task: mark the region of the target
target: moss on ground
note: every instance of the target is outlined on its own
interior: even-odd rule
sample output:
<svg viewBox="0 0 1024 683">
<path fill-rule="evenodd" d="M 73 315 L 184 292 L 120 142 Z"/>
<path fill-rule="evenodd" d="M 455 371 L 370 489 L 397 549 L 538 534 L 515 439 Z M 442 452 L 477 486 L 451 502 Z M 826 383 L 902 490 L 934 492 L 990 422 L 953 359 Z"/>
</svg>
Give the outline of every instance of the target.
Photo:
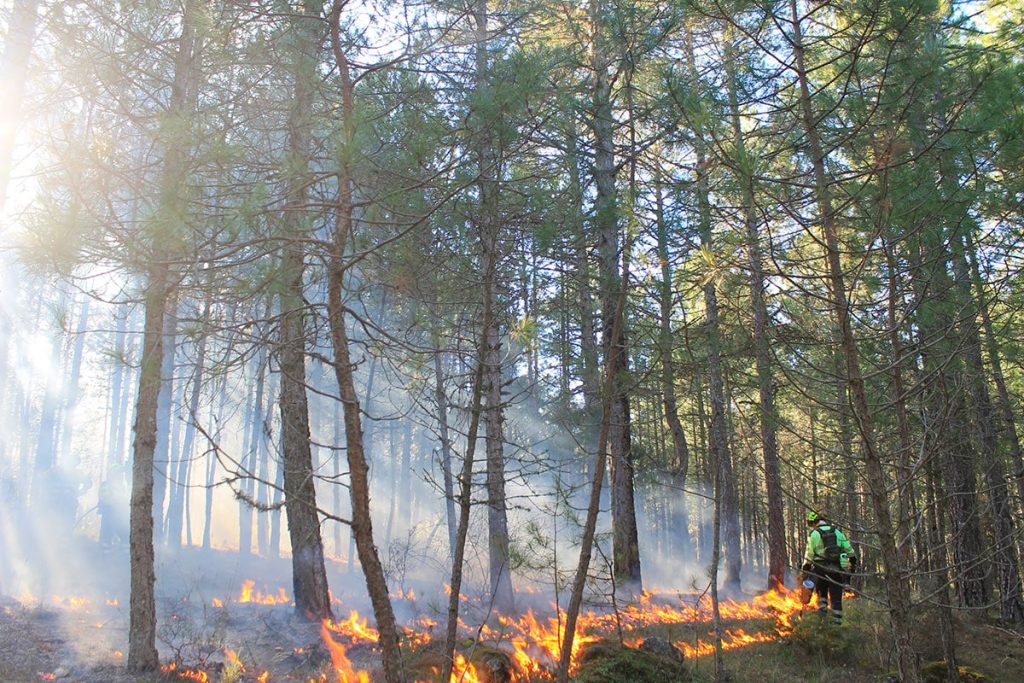
<svg viewBox="0 0 1024 683">
<path fill-rule="evenodd" d="M 943 660 L 928 663 L 923 669 L 923 683 L 946 683 L 947 677 L 947 663 Z M 961 683 L 989 683 L 989 679 L 985 676 L 965 666 L 958 666 L 959 679 Z"/>
<path fill-rule="evenodd" d="M 581 657 L 583 663 L 575 678 L 576 683 L 637 683 L 641 681 L 652 683 L 679 683 L 690 680 L 685 665 L 680 661 L 648 651 L 626 647 L 607 641 L 602 641 L 588 647 Z"/>
</svg>

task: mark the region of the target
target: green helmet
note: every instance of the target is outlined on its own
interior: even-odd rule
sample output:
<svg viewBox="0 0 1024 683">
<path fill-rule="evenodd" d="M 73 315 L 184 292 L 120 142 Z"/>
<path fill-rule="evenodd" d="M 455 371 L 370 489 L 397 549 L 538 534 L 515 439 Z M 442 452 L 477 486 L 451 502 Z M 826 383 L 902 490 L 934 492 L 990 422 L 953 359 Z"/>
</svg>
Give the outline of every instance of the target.
<svg viewBox="0 0 1024 683">
<path fill-rule="evenodd" d="M 806 520 L 808 524 L 814 524 L 819 519 L 820 515 L 816 511 L 812 510 L 808 510 L 806 514 Z"/>
</svg>

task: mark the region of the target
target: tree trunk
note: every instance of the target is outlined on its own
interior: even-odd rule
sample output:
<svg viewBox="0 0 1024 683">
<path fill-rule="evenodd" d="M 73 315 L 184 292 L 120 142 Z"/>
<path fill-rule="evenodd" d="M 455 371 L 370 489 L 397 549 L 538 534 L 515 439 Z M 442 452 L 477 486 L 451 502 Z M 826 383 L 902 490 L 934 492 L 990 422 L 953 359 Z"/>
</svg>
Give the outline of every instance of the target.
<svg viewBox="0 0 1024 683">
<path fill-rule="evenodd" d="M 334 356 L 334 369 L 344 410 L 347 456 L 350 474 L 351 526 L 378 630 L 384 676 L 386 683 L 400 683 L 404 677 L 397 627 L 386 580 L 373 538 L 370 498 L 369 470 L 364 451 L 360 409 L 356 392 L 346 326 L 346 313 L 342 293 L 345 271 L 344 257 L 346 245 L 353 233 L 353 179 L 347 161 L 354 152 L 355 136 L 354 86 L 348 60 L 343 51 L 340 38 L 340 16 L 345 0 L 334 0 L 330 20 L 331 42 L 341 81 L 342 109 L 342 148 L 339 155 L 338 190 L 334 229 L 328 259 L 328 317 Z"/>
<path fill-rule="evenodd" d="M 903 375 L 904 349 L 900 336 L 900 323 L 898 318 L 897 297 L 898 282 L 895 258 L 891 244 L 886 240 L 885 247 L 888 276 L 887 309 L 890 345 L 892 354 L 891 367 L 893 402 L 896 412 L 899 449 L 897 460 L 898 529 L 899 535 L 897 544 L 903 566 L 910 567 L 913 559 L 912 550 L 913 545 L 912 516 L 917 517 L 917 504 L 914 496 L 913 473 L 911 464 L 912 448 L 906 390 Z M 889 224 L 888 211 L 879 219 Z"/>
<path fill-rule="evenodd" d="M 190 466 L 198 416 L 199 401 L 202 388 L 207 342 L 207 334 L 200 333 L 191 383 L 187 419 L 184 437 L 176 468 L 171 481 L 170 498 L 167 511 L 167 543 L 173 548 L 180 547 L 182 540 L 185 500 L 190 491 Z M 209 294 L 204 306 L 201 321 L 210 320 L 210 298 L 213 294 Z"/>
<path fill-rule="evenodd" d="M 659 352 L 661 356 L 661 385 L 665 419 L 668 423 L 673 445 L 673 463 L 672 480 L 676 490 L 671 502 L 673 527 L 681 542 L 681 556 L 686 557 L 689 553 L 689 523 L 685 490 L 684 489 L 689 467 L 690 455 L 685 433 L 678 414 L 678 405 L 676 397 L 671 322 L 672 298 L 672 272 L 668 244 L 668 227 L 665 221 L 660 172 L 655 186 L 657 243 L 658 257 L 661 263 Z"/>
<path fill-rule="evenodd" d="M 899 674 L 903 683 L 918 683 L 921 679 L 911 638 L 911 603 L 908 583 L 898 556 L 887 495 L 887 479 L 877 446 L 872 417 L 861 372 L 857 344 L 853 331 L 832 201 L 825 169 L 825 155 L 819 138 L 805 63 L 800 14 L 797 7 L 797 0 L 789 0 L 793 33 L 790 38 L 794 52 L 803 126 L 813 170 L 813 180 L 820 223 L 824 234 L 831 302 L 839 324 L 841 348 L 844 357 L 853 413 L 862 441 L 869 494 L 876 519 L 882 560 L 887 579 L 886 588 Z"/>
<path fill-rule="evenodd" d="M 737 157 L 734 162 L 742 185 L 742 206 L 746 235 L 751 297 L 752 320 L 759 398 L 760 433 L 764 468 L 767 504 L 768 538 L 768 583 L 770 588 L 780 588 L 784 585 L 786 562 L 785 531 L 776 428 L 778 417 L 775 405 L 772 369 L 772 356 L 768 336 L 769 317 L 765 297 L 765 275 L 762 256 L 754 191 L 754 175 L 756 163 L 747 150 L 741 127 L 741 115 L 738 103 L 734 51 L 729 35 L 725 53 L 734 151 Z"/>
<path fill-rule="evenodd" d="M 618 366 L 625 359 L 621 354 L 605 355 L 605 375 L 603 383 L 600 430 L 592 475 L 590 495 L 580 546 L 580 551 L 569 602 L 565 614 L 565 625 L 561 643 L 560 659 L 556 676 L 557 683 L 568 683 L 577 622 L 592 557 L 597 521 L 599 513 L 604 476 L 612 450 L 609 446 L 614 416 L 615 386 L 621 370 Z M 623 321 L 626 291 L 623 287 L 619 292 L 611 320 L 611 335 L 616 337 Z M 627 250 L 632 246 L 627 243 Z"/>
<path fill-rule="evenodd" d="M 973 411 L 973 424 L 978 436 L 983 473 L 988 490 L 988 501 L 994 529 L 993 552 L 998 574 L 1000 614 L 1002 620 L 1008 623 L 1024 623 L 1024 602 L 1022 596 L 1017 537 L 1009 499 L 1005 469 L 999 449 L 997 428 L 998 420 L 990 397 L 982 355 L 980 334 L 977 325 L 977 305 L 972 295 L 969 270 L 962 239 L 958 235 L 952 244 L 954 273 L 966 310 L 961 323 L 962 345 L 970 378 L 968 389 L 972 397 Z"/>
<path fill-rule="evenodd" d="M 45 379 L 43 401 L 40 412 L 35 459 L 35 471 L 40 472 L 48 472 L 57 466 L 57 449 L 58 413 L 61 403 L 61 391 L 60 374 L 56 372 L 48 373 Z M 55 367 L 59 367 L 64 329 L 54 330 L 50 343 L 50 362 Z M 62 293 L 61 305 L 66 305 L 68 301 L 67 293 Z"/>
<path fill-rule="evenodd" d="M 156 648 L 155 561 L 153 542 L 153 461 L 156 442 L 158 397 L 160 392 L 164 331 L 164 307 L 168 294 L 169 268 L 164 260 L 157 258 L 150 267 L 145 296 L 145 326 L 134 430 L 132 484 L 130 518 L 130 609 L 128 669 L 132 671 L 152 671 L 160 665 Z"/>
<path fill-rule="evenodd" d="M 304 287 L 304 253 L 303 240 L 306 236 L 302 218 L 306 208 L 306 189 L 309 182 L 312 138 L 311 113 L 318 47 L 321 43 L 321 35 L 317 28 L 318 9 L 308 0 L 301 11 L 292 17 L 296 49 L 292 59 L 294 93 L 288 119 L 288 161 L 289 175 L 282 221 L 286 240 L 282 249 L 278 364 L 281 384 L 280 399 L 284 497 L 291 546 L 295 606 L 297 613 L 313 621 L 332 617 L 315 492 L 306 383 L 306 337 Z"/>
<path fill-rule="evenodd" d="M 493 606 L 501 613 L 510 613 L 514 607 L 514 593 L 512 588 L 505 488 L 502 381 L 502 341 L 498 314 L 499 238 L 500 227 L 497 213 L 499 197 L 498 172 L 500 161 L 494 147 L 491 131 L 497 122 L 489 119 L 481 112 L 473 112 L 476 116 L 476 152 L 479 177 L 477 183 L 479 194 L 477 225 L 481 249 L 481 269 L 485 281 L 483 289 L 493 298 L 488 304 L 494 314 L 488 318 L 488 326 L 484 331 L 486 342 L 484 359 L 484 409 L 487 497 L 488 503 L 488 554 L 490 587 Z M 492 89 L 488 53 L 489 39 L 487 0 L 477 0 L 473 6 L 476 26 L 475 66 L 477 96 L 488 97 Z"/>
<path fill-rule="evenodd" d="M 255 389 L 248 428 L 248 450 L 243 454 L 242 467 L 244 479 L 240 486 L 248 498 L 254 499 L 257 476 L 261 477 L 265 474 L 256 472 L 260 462 L 264 461 L 267 448 L 264 423 L 266 371 L 266 348 L 261 346 L 252 365 L 256 374 Z M 247 502 L 239 499 L 239 552 L 245 556 L 252 552 L 253 520 L 253 507 Z M 260 518 L 264 517 L 266 513 L 260 512 Z"/>
<path fill-rule="evenodd" d="M 573 203 L 574 214 L 580 218 L 574 222 L 575 233 L 573 239 L 575 262 L 575 275 L 577 282 L 577 301 L 580 319 L 580 381 L 582 388 L 584 403 L 584 414 L 589 420 L 593 417 L 599 401 L 598 352 L 594 324 L 594 305 L 591 284 L 590 245 L 584 223 L 583 190 L 580 174 L 577 132 L 574 125 L 568 136 L 569 151 L 566 160 L 569 177 L 571 199 Z"/>
<path fill-rule="evenodd" d="M 936 464 L 934 459 L 928 459 L 926 466 L 927 475 L 926 488 L 926 521 L 928 532 L 930 551 L 925 557 L 925 565 L 932 578 L 929 588 L 934 594 L 934 604 L 939 618 L 940 632 L 943 654 L 947 667 L 947 683 L 956 683 L 960 681 L 955 648 L 956 643 L 949 591 L 948 562 L 944 540 L 944 531 L 941 527 L 942 515 L 937 506 L 937 500 L 943 497 L 939 488 L 939 479 L 935 473 Z"/>
<path fill-rule="evenodd" d="M 154 461 L 158 435 L 158 404 L 163 383 L 164 349 L 169 302 L 173 300 L 173 273 L 171 265 L 175 245 L 186 235 L 187 209 L 186 182 L 188 171 L 188 146 L 182 139 L 189 114 L 190 91 L 194 88 L 197 44 L 192 2 L 186 2 L 183 7 L 169 108 L 161 131 L 164 152 L 158 216 L 152 225 L 147 285 L 144 294 L 145 318 L 135 415 L 129 540 L 131 561 L 130 570 L 129 649 L 126 663 L 129 670 L 138 672 L 155 670 L 159 664 L 155 641 L 156 631 L 154 529 Z"/>
<path fill-rule="evenodd" d="M 708 379 L 712 413 L 709 434 L 709 445 L 720 483 L 722 525 L 726 567 L 725 586 L 730 591 L 738 591 L 740 587 L 741 557 L 738 501 L 727 427 L 724 380 L 721 359 L 721 339 L 715 274 L 710 274 L 703 287 L 708 345 Z M 713 254 L 712 218 L 709 194 L 708 162 L 703 139 L 704 132 L 698 124 L 695 131 L 694 143 L 696 155 L 696 197 L 699 231 L 702 248 Z M 687 30 L 686 56 L 689 73 L 693 81 L 697 83 L 697 74 L 693 52 L 692 37 Z"/>
<path fill-rule="evenodd" d="M 67 462 L 72 456 L 72 440 L 74 429 L 74 414 L 78 403 L 81 368 L 88 325 L 90 306 L 90 300 L 86 299 L 82 304 L 73 342 L 73 351 L 67 373 L 66 387 L 62 409 L 64 417 L 61 432 L 61 445 L 59 451 L 61 457 Z"/>
<path fill-rule="evenodd" d="M 440 463 L 442 470 L 449 544 L 449 554 L 453 557 L 456 543 L 457 525 L 452 468 L 452 458 L 448 419 L 448 405 L 447 394 L 445 389 L 439 335 L 435 333 L 434 369 L 435 373 L 435 403 L 437 412 L 440 443 Z"/>
<path fill-rule="evenodd" d="M 1002 351 L 994 332 L 989 306 L 989 297 L 985 290 L 978 263 L 977 252 L 971 233 L 967 233 L 967 253 L 970 261 L 972 282 L 982 321 L 989 362 L 999 398 L 999 407 L 1015 472 L 1013 478 L 1016 482 L 1020 508 L 1024 511 L 1024 463 L 1016 421 L 1002 366 Z"/>
<path fill-rule="evenodd" d="M 171 443 L 171 429 L 177 425 L 173 417 L 175 384 L 173 379 L 175 363 L 177 328 L 177 293 L 170 293 L 164 313 L 164 336 L 161 376 L 162 381 L 157 406 L 157 436 L 154 453 L 154 527 L 157 541 L 162 542 L 165 538 L 165 522 L 164 509 L 170 477 L 173 473 L 173 466 L 177 459 Z"/>
<path fill-rule="evenodd" d="M 451 680 L 459 618 L 460 598 L 464 567 L 465 553 L 472 502 L 473 471 L 482 405 L 484 362 L 487 344 L 485 331 L 489 326 L 489 318 L 493 313 L 489 303 L 492 299 L 489 292 L 484 292 L 483 318 L 481 324 L 481 336 L 477 356 L 477 366 L 473 374 L 473 382 L 470 400 L 470 421 L 467 434 L 466 449 L 459 481 L 459 516 L 456 540 L 454 548 L 447 611 L 447 616 L 441 680 Z M 484 278 L 484 288 L 488 287 L 491 280 Z"/>
<path fill-rule="evenodd" d="M 615 133 L 610 70 L 612 62 L 607 46 L 605 9 L 595 0 L 590 5 L 593 35 L 590 59 L 590 70 L 593 81 L 592 97 L 593 117 L 591 122 L 594 138 L 594 163 L 593 172 L 596 193 L 594 211 L 594 225 L 598 235 L 598 242 L 602 327 L 602 348 L 605 356 L 621 356 L 622 363 L 616 363 L 607 443 L 610 453 L 611 475 L 610 487 L 613 546 L 613 572 L 616 583 L 630 593 L 640 594 L 642 581 L 634 496 L 629 404 L 626 387 L 628 368 L 628 351 L 624 324 L 613 325 L 619 294 L 629 288 L 620 267 L 618 212 L 616 192 Z"/>
<path fill-rule="evenodd" d="M 15 0 L 8 23 L 4 52 L 0 61 L 0 81 L 4 95 L 0 100 L 0 215 L 4 209 L 7 188 L 13 165 L 13 149 L 21 118 L 21 109 L 23 101 L 28 62 L 33 45 L 39 4 L 39 0 Z"/>
<path fill-rule="evenodd" d="M 116 326 L 114 332 L 114 341 L 112 367 L 110 383 L 110 416 L 106 451 L 108 459 L 108 472 L 111 467 L 124 465 L 124 426 L 128 419 L 125 402 L 128 392 L 125 376 L 128 372 L 128 356 L 127 329 L 128 307 L 124 304 L 119 304 L 115 312 Z"/>
</svg>

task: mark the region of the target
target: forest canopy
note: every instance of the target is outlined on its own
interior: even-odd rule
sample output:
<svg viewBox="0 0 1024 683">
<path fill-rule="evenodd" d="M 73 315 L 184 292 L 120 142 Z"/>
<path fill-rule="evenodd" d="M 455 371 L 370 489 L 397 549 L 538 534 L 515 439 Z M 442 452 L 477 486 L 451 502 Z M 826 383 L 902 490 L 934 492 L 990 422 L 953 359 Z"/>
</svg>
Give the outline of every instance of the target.
<svg viewBox="0 0 1024 683">
<path fill-rule="evenodd" d="M 621 614 L 657 594 L 708 593 L 715 680 L 725 680 L 722 604 L 763 593 L 784 597 L 819 564 L 806 554 L 816 513 L 852 541 L 836 580 L 876 605 L 888 647 L 878 666 L 906 682 L 922 681 L 921 652 L 933 646 L 952 682 L 963 618 L 984 618 L 1019 635 L 1024 624 L 1021 570 L 1024 470 L 1019 421 L 1024 407 L 1024 213 L 1024 4 L 1015 0 L 757 0 L 408 0 L 96 1 L 9 0 L 0 7 L 0 596 L 43 595 L 67 590 L 79 565 L 99 577 L 116 564 L 127 618 L 127 671 L 155 671 L 170 654 L 160 631 L 188 550 L 218 551 L 243 563 L 282 557 L 298 621 L 334 623 L 339 595 L 373 613 L 373 680 L 413 680 L 406 603 L 411 589 L 436 601 L 437 680 L 457 680 L 467 595 L 484 605 L 482 624 L 554 605 L 558 616 L 544 670 L 514 680 L 576 680 L 589 608 Z M 933 644 L 914 627 L 921 619 L 937 625 Z"/>
</svg>

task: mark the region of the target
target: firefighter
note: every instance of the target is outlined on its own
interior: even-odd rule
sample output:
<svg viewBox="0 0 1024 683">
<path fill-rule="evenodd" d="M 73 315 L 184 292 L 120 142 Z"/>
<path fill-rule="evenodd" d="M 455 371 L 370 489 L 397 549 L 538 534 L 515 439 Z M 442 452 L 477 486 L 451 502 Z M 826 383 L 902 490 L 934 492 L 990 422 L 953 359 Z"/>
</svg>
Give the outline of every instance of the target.
<svg viewBox="0 0 1024 683">
<path fill-rule="evenodd" d="M 824 618 L 831 614 L 832 621 L 836 624 L 842 624 L 842 601 L 844 588 L 850 574 L 856 567 L 857 559 L 852 546 L 845 534 L 829 521 L 811 509 L 806 516 L 807 525 L 811 527 L 802 568 L 805 574 L 813 579 L 818 597 L 818 611 Z"/>
</svg>

